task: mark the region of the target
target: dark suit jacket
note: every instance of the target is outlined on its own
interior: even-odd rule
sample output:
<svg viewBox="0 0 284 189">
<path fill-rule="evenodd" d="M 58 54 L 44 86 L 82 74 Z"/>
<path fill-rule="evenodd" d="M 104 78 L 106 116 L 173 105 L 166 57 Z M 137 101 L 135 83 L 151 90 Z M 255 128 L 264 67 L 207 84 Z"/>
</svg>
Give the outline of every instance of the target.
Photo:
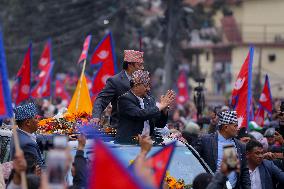
<svg viewBox="0 0 284 189">
<path fill-rule="evenodd" d="M 263 160 L 262 164 L 260 165 L 259 166 L 259 170 L 261 183 L 262 185 L 262 189 L 274 189 L 275 183 L 272 182 L 275 181 L 276 181 L 276 183 L 280 182 L 278 183 L 284 184 L 284 172 L 277 167 L 272 161 L 267 160 Z"/>
<path fill-rule="evenodd" d="M 160 112 L 158 108 L 155 104 L 155 102 L 153 98 L 149 96 L 144 99 L 144 105 L 145 109 L 141 108 L 138 98 L 130 91 L 118 98 L 119 121 L 117 132 L 117 137 L 119 141 L 129 141 L 132 137 L 142 133 L 144 126 L 144 121 L 149 120 L 150 128 L 150 134 L 153 134 L 154 127 L 165 127 L 167 120 L 167 115 Z"/>
<path fill-rule="evenodd" d="M 32 154 L 36 157 L 37 161 L 37 165 L 42 166 L 44 165 L 44 161 L 42 157 L 41 152 L 37 143 L 38 142 L 36 142 L 30 138 L 30 136 L 24 132 L 18 129 L 17 130 L 17 131 L 19 139 L 20 146 L 24 153 L 27 153 L 25 152 Z M 11 160 L 13 160 L 15 153 L 15 149 L 14 140 L 11 140 L 10 149 L 11 155 L 10 153 Z"/>
<path fill-rule="evenodd" d="M 208 165 L 214 173 L 215 172 L 216 172 L 217 167 L 216 167 L 218 155 L 218 135 L 217 133 L 213 133 L 211 134 L 207 134 L 199 137 L 199 139 L 193 144 L 194 148 L 198 151 L 199 154 Z M 239 140 L 235 139 L 234 140 L 237 150 L 238 156 L 240 160 L 241 168 L 240 174 L 238 174 L 238 178 L 237 183 L 235 188 L 247 189 L 252 187 L 251 186 L 249 171 L 247 166 L 247 162 L 245 153 L 246 153 L 245 149 L 245 145 L 240 142 Z"/>
<path fill-rule="evenodd" d="M 93 112 L 93 117 L 96 118 L 100 118 L 102 113 L 111 101 L 112 107 L 111 124 L 113 127 L 117 127 L 118 120 L 117 109 L 117 98 L 126 92 L 130 89 L 130 82 L 127 77 L 125 73 L 125 70 L 122 70 L 122 71 L 114 76 L 109 78 L 106 82 L 106 84 L 104 88 L 98 95 L 94 103 Z"/>
</svg>

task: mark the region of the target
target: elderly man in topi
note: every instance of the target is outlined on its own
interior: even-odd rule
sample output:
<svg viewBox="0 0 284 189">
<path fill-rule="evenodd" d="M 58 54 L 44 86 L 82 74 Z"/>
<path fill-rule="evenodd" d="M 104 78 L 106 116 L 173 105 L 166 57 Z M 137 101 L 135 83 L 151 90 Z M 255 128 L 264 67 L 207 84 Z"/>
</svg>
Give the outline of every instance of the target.
<svg viewBox="0 0 284 189">
<path fill-rule="evenodd" d="M 108 105 L 110 102 L 112 106 L 112 110 L 110 123 L 112 127 L 116 128 L 118 123 L 117 106 L 117 98 L 126 92 L 130 89 L 130 79 L 133 72 L 137 70 L 143 70 L 144 68 L 143 52 L 131 50 L 125 50 L 124 55 L 123 70 L 119 73 L 109 78 L 108 79 L 104 88 L 98 95 L 94 103 L 93 112 L 93 117 L 92 121 L 96 124 L 100 124 L 101 115 L 102 113 Z"/>
<path fill-rule="evenodd" d="M 148 136 L 152 135 L 155 127 L 159 127 L 161 128 L 165 126 L 167 122 L 167 109 L 170 104 L 175 100 L 175 95 L 173 91 L 168 91 L 165 95 L 161 97 L 160 103 L 156 104 L 147 94 L 150 89 L 150 79 L 148 71 L 138 70 L 133 73 L 131 77 L 130 84 L 131 89 L 126 93 L 120 97 L 119 97 L 118 101 L 119 123 L 117 129 L 117 135 L 116 137 L 118 142 L 132 142 L 132 139 L 140 134 Z"/>
<path fill-rule="evenodd" d="M 218 131 L 214 133 L 204 135 L 199 137 L 199 138 L 193 146 L 211 169 L 214 173 L 220 170 L 221 163 L 223 158 L 223 146 L 228 145 L 233 145 L 238 157 L 240 164 L 240 172 L 238 173 L 235 171 L 231 172 L 227 177 L 228 180 L 233 188 L 250 189 L 251 185 L 249 172 L 247 164 L 246 153 L 245 145 L 235 138 L 238 133 L 238 121 L 236 111 L 223 111 L 218 114 L 219 119 L 218 124 Z"/>
</svg>

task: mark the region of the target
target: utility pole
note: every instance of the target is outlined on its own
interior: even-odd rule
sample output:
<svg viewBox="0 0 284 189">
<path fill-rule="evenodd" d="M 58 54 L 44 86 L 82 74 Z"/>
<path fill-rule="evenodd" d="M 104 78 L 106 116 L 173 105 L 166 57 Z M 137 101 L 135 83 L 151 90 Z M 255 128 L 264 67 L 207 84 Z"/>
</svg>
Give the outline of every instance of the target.
<svg viewBox="0 0 284 189">
<path fill-rule="evenodd" d="M 180 10 L 181 0 L 167 0 L 167 15 L 168 21 L 167 19 L 166 39 L 165 49 L 164 60 L 165 80 L 165 82 L 163 85 L 163 92 L 165 92 L 172 87 L 172 83 L 173 79 L 172 75 L 173 75 L 174 55 L 174 51 L 178 44 L 177 39 L 178 27 L 180 19 L 180 14 L 181 8 Z"/>
<path fill-rule="evenodd" d="M 262 63 L 262 48 L 260 45 L 259 49 L 259 53 L 258 66 L 258 71 L 256 81 L 256 85 L 255 90 L 256 90 L 255 92 L 256 96 L 254 97 L 259 98 L 261 91 L 261 86 L 262 86 L 261 82 L 262 76 L 261 78 L 262 73 L 261 75 Z"/>
</svg>

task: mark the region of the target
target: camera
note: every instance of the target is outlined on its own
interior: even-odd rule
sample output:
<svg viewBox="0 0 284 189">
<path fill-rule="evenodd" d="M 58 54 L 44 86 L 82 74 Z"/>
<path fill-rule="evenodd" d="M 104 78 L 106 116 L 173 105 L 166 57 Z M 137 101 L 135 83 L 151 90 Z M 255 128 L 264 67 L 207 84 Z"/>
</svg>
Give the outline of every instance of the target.
<svg viewBox="0 0 284 189">
<path fill-rule="evenodd" d="M 205 78 L 195 78 L 195 82 L 200 83 L 205 83 Z"/>
<path fill-rule="evenodd" d="M 58 148 L 66 148 L 68 144 L 68 138 L 64 135 L 55 135 L 51 136 L 37 135 L 37 143 L 39 147 L 39 148 L 43 153 L 43 151 L 47 151 L 51 149 Z"/>
<path fill-rule="evenodd" d="M 64 188 L 65 179 L 67 171 L 67 165 L 66 163 L 67 159 L 65 151 L 57 149 L 58 150 L 53 150 L 49 151 L 47 158 L 47 173 L 49 186 L 54 189 L 60 189 Z"/>
</svg>

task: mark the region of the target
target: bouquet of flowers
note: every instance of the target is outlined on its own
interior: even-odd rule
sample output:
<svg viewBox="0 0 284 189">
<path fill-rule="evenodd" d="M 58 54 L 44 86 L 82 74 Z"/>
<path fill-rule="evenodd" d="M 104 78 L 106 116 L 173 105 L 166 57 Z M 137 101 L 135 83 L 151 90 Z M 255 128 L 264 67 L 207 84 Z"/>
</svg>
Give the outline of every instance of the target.
<svg viewBox="0 0 284 189">
<path fill-rule="evenodd" d="M 54 116 L 55 117 L 43 119 L 38 122 L 38 133 L 43 134 L 55 134 L 70 135 L 76 133 L 81 132 L 92 135 L 105 135 L 111 137 L 115 136 L 116 132 L 117 131 L 113 128 L 109 126 L 99 127 L 101 126 L 96 125 L 91 122 L 91 115 L 90 115 L 86 113 L 67 113 L 69 112 L 61 113 L 61 112 Z"/>
<path fill-rule="evenodd" d="M 91 116 L 89 114 L 85 113 L 68 113 L 68 112 L 64 114 L 60 113 L 53 117 L 40 120 L 38 123 L 38 132 L 42 134 L 64 134 L 69 135 L 74 133 L 77 132 L 76 127 L 77 124 L 87 124 L 91 120 Z"/>
</svg>

